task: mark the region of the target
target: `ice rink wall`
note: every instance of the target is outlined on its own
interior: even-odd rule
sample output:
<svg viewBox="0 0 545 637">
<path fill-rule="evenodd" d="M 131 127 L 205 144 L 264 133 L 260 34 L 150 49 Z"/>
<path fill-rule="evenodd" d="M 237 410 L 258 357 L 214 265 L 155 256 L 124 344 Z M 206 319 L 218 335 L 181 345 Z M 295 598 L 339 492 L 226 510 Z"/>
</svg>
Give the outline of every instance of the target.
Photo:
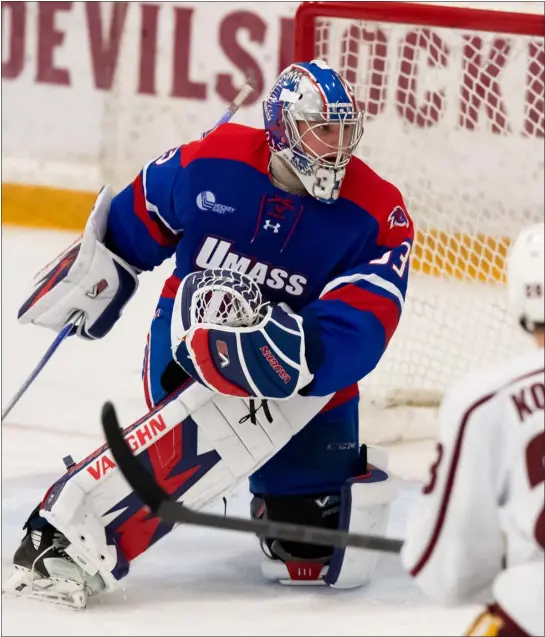
<svg viewBox="0 0 545 637">
<path fill-rule="evenodd" d="M 245 81 L 245 74 L 253 74 L 258 88 L 239 115 L 239 122 L 260 126 L 260 102 L 281 68 L 293 60 L 293 18 L 298 2 L 197 2 L 193 3 L 99 2 L 2 2 L 2 182 L 3 223 L 74 229 L 82 229 L 96 190 L 105 182 L 120 188 L 133 179 L 143 164 L 167 149 L 192 139 L 213 126 Z"/>
<path fill-rule="evenodd" d="M 295 2 L 8 2 L 2 2 L 2 223 L 76 230 L 82 229 L 97 190 L 106 182 L 120 189 L 132 180 L 143 164 L 172 147 L 195 138 L 214 124 L 250 73 L 255 79 L 258 88 L 237 116 L 238 121 L 258 127 L 261 123 L 261 100 L 280 70 L 293 60 Z M 525 68 L 504 76 L 502 90 L 509 111 L 518 113 L 512 124 L 514 130 L 512 156 L 522 151 L 521 139 L 535 123 L 522 113 L 523 104 L 508 101 L 524 94 Z M 444 4 L 543 13 L 543 3 L 518 2 L 440 3 Z M 478 142 L 483 157 L 497 156 L 496 138 L 492 134 Z M 430 184 L 449 181 L 448 170 L 429 177 Z M 510 186 L 497 180 L 492 189 L 505 188 L 506 196 L 520 196 Z M 416 129 L 413 135 L 425 139 L 426 129 Z M 371 144 L 372 130 L 367 132 L 362 144 Z M 386 162 L 384 175 L 398 183 L 398 175 L 389 176 Z M 450 152 L 447 147 L 433 152 Z"/>
</svg>

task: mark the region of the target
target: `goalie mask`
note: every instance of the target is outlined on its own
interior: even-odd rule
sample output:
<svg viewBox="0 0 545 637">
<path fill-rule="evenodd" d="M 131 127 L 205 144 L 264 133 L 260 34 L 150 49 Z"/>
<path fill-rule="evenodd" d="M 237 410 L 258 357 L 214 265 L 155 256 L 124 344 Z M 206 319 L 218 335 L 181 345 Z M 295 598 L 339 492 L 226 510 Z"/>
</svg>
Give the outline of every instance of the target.
<svg viewBox="0 0 545 637">
<path fill-rule="evenodd" d="M 363 133 L 363 112 L 359 111 L 352 89 L 337 73 L 321 60 L 314 60 L 309 63 L 297 63 L 290 66 L 281 73 L 263 105 L 265 129 L 269 146 L 272 152 L 286 161 L 312 196 L 325 203 L 332 203 L 338 198 L 346 167 Z"/>
</svg>

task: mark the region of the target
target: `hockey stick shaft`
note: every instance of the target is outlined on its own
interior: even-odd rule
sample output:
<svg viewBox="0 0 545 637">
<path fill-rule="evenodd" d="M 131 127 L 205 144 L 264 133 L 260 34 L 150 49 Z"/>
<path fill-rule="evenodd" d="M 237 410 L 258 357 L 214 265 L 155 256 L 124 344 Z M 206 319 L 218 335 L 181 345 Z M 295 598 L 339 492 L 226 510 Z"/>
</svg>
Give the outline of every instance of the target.
<svg viewBox="0 0 545 637">
<path fill-rule="evenodd" d="M 326 529 L 310 526 L 275 522 L 270 520 L 248 519 L 194 511 L 177 502 L 170 500 L 168 496 L 133 454 L 125 439 L 123 431 L 120 427 L 114 406 L 107 401 L 102 410 L 102 424 L 109 447 L 118 467 L 131 487 L 151 510 L 166 522 L 186 524 L 256 534 L 287 541 L 293 541 L 328 546 L 346 547 L 351 546 L 364 549 L 395 553 L 400 552 L 402 541 L 394 539 L 368 535 L 353 534 L 343 531 Z"/>
<path fill-rule="evenodd" d="M 237 111 L 247 98 L 255 89 L 255 85 L 252 80 L 248 79 L 246 83 L 235 97 L 229 106 L 227 112 L 221 117 L 216 126 L 228 122 Z"/>
<path fill-rule="evenodd" d="M 40 361 L 2 412 L 1 419 L 3 421 L 27 390 L 65 339 L 71 333 L 73 328 L 77 325 L 82 316 L 79 312 L 78 315 L 68 322 L 60 331 Z"/>
<path fill-rule="evenodd" d="M 312 526 L 276 522 L 269 520 L 239 518 L 208 513 L 203 513 L 191 510 L 179 503 L 168 500 L 161 503 L 157 513 L 164 521 L 172 523 L 180 523 L 248 533 L 264 536 L 281 540 L 327 546 L 346 547 L 350 546 L 370 550 L 397 553 L 401 550 L 402 542 L 395 539 L 369 535 L 354 534 L 344 531 L 326 529 Z"/>
<path fill-rule="evenodd" d="M 222 124 L 229 122 L 230 120 L 247 98 L 255 89 L 255 85 L 252 80 L 248 79 L 244 86 L 241 89 L 230 104 L 227 110 L 216 123 L 213 128 L 202 134 L 201 139 L 208 135 Z"/>
</svg>

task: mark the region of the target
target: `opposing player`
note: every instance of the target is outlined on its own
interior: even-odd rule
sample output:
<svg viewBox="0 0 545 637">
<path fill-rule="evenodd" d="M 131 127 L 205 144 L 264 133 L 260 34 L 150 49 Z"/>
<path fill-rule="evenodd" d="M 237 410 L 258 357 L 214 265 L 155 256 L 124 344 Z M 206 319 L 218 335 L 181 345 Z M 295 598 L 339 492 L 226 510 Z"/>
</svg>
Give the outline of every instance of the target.
<svg viewBox="0 0 545 637">
<path fill-rule="evenodd" d="M 545 535 L 544 488 L 545 424 L 544 420 L 545 388 L 544 376 L 545 302 L 544 223 L 523 230 L 513 245 L 508 261 L 508 290 L 512 310 L 524 329 L 531 335 L 537 346 L 534 351 L 490 369 L 484 369 L 471 375 L 448 393 L 441 408 L 438 456 L 419 501 L 412 511 L 402 557 L 405 566 L 429 596 L 446 603 L 482 603 L 488 606 L 467 635 L 544 635 L 544 557 Z"/>
<path fill-rule="evenodd" d="M 150 270 L 175 253 L 177 267 L 164 286 L 151 325 L 143 365 L 144 393 L 151 413 L 126 431 L 133 450 L 172 497 L 198 509 L 222 495 L 241 480 L 250 479 L 253 515 L 272 519 L 379 533 L 384 532 L 395 486 L 380 458 L 371 466 L 358 446 L 358 382 L 376 367 L 398 325 L 406 292 L 414 229 L 398 189 L 352 155 L 363 134 L 363 115 L 348 84 L 321 60 L 291 65 L 279 77 L 263 104 L 264 129 L 223 123 L 201 139 L 173 149 L 146 165 L 133 182 L 114 197 L 108 188 L 101 190 L 81 240 L 43 273 L 20 311 L 21 320 L 59 330 L 76 310 L 85 312 L 77 334 L 93 340 L 109 332 L 137 287 L 138 272 Z M 113 587 L 128 572 L 131 561 L 172 529 L 152 516 L 123 480 L 106 446 L 70 468 L 48 491 L 25 525 L 27 533 L 14 558 L 15 572 L 5 587 L 12 592 L 79 606 L 85 605 L 87 594 Z M 262 539 L 265 577 L 286 583 L 306 580 L 340 587 L 361 586 L 372 576 L 377 554 Z"/>
</svg>

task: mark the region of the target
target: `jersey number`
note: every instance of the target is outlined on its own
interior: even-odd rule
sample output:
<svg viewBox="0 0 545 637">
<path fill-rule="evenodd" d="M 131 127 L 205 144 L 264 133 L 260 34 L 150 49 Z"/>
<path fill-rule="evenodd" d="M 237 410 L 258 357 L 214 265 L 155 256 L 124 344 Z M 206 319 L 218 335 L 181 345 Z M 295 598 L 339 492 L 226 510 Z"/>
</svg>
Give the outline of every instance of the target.
<svg viewBox="0 0 545 637">
<path fill-rule="evenodd" d="M 157 165 L 161 165 L 169 161 L 175 155 L 179 148 L 180 147 L 175 147 L 165 152 L 165 153 L 155 160 L 155 164 Z"/>
<path fill-rule="evenodd" d="M 338 196 L 338 192 L 345 173 L 345 169 L 336 170 L 324 168 L 318 168 L 315 173 L 317 179 L 317 183 L 314 187 L 314 196 L 327 199 L 336 199 Z"/>
<path fill-rule="evenodd" d="M 529 483 L 532 489 L 545 481 L 545 432 L 539 432 L 529 443 L 526 450 L 526 460 Z M 545 549 L 545 510 L 542 508 L 537 518 L 534 531 L 535 538 L 540 546 Z"/>
<path fill-rule="evenodd" d="M 385 265 L 392 261 L 391 266 L 393 270 L 397 273 L 400 278 L 402 278 L 409 260 L 412 244 L 408 241 L 403 241 L 398 250 L 391 250 L 387 252 L 380 257 L 369 262 L 372 264 L 379 265 Z"/>
</svg>

